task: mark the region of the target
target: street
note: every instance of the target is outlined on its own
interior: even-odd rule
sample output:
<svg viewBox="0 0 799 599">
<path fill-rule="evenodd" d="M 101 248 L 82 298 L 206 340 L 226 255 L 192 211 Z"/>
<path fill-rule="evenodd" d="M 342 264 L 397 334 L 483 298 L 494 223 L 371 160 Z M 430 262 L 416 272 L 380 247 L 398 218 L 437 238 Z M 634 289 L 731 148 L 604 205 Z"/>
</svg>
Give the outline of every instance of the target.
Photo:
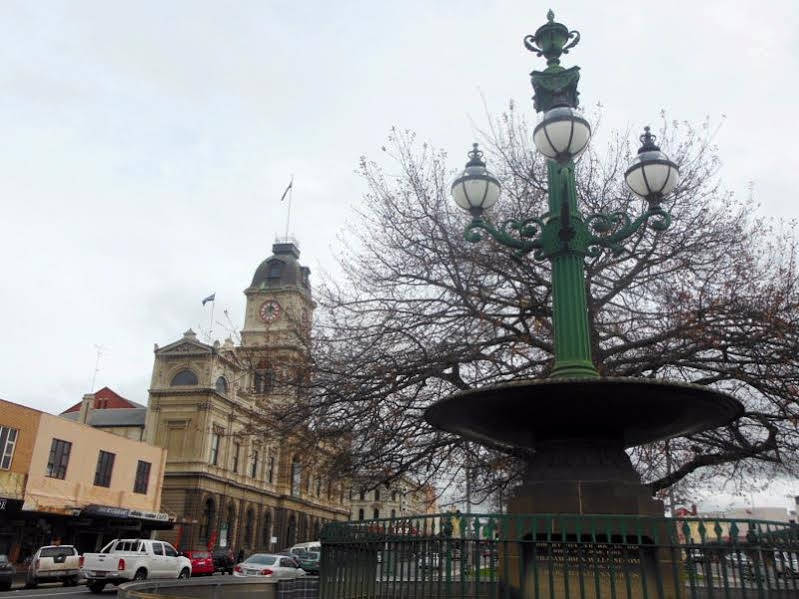
<svg viewBox="0 0 799 599">
<path fill-rule="evenodd" d="M 4 592 L 0 592 L 0 599 L 19 597 L 36 597 L 40 598 L 49 597 L 57 597 L 65 599 L 70 599 L 74 597 L 80 597 L 85 598 L 92 595 L 86 586 L 82 584 L 74 587 L 64 587 L 60 584 L 51 584 L 47 585 L 41 585 L 37 588 L 33 589 L 20 589 Z M 116 596 L 116 587 L 108 586 L 100 596 Z"/>
</svg>

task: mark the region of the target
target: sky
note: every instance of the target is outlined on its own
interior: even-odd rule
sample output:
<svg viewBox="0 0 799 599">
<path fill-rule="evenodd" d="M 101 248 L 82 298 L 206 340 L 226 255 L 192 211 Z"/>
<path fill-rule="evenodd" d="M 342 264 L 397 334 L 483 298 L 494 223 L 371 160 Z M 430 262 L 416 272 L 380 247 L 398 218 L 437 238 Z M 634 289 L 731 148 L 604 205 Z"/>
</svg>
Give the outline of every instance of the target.
<svg viewBox="0 0 799 599">
<path fill-rule="evenodd" d="M 550 5 L 559 21 L 581 32 L 581 42 L 562 62 L 581 66 L 581 103 L 604 105 L 603 128 L 637 130 L 658 120 L 661 110 L 679 120 L 724 122 L 717 136 L 725 185 L 739 195 L 752 185 L 763 215 L 788 220 L 799 216 L 792 174 L 799 172 L 799 123 L 795 109 L 799 63 L 799 7 L 792 1 L 629 2 L 439 1 L 376 2 L 143 0 L 133 3 L 82 0 L 6 1 L 0 3 L 0 215 L 0 313 L 5 319 L 0 347 L 0 397 L 51 412 L 60 412 L 91 390 L 107 385 L 132 400 L 146 404 L 154 346 L 173 342 L 188 328 L 208 330 L 211 319 L 200 300 L 215 291 L 217 318 L 226 308 L 237 329 L 242 325 L 245 288 L 277 236 L 286 234 L 287 204 L 279 198 L 294 175 L 290 231 L 300 242 L 303 260 L 317 279 L 323 271 L 335 276 L 338 239 L 366 188 L 355 172 L 361 155 L 382 160 L 381 148 L 392 126 L 409 129 L 447 153 L 454 171 L 462 166 L 477 129 L 512 100 L 533 120 L 529 72 L 545 63 L 523 48 L 522 39 L 543 24 Z M 226 336 L 218 324 L 213 336 Z"/>
</svg>

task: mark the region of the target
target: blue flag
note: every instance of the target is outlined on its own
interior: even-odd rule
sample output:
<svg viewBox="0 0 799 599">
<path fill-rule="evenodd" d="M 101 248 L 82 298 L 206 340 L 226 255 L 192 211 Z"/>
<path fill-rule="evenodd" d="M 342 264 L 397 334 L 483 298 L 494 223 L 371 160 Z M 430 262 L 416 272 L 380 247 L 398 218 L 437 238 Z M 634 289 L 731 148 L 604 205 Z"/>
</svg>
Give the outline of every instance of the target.
<svg viewBox="0 0 799 599">
<path fill-rule="evenodd" d="M 211 302 L 215 301 L 215 293 L 212 293 L 212 294 L 202 300 L 202 304 L 203 306 L 208 302 L 210 301 Z"/>
</svg>

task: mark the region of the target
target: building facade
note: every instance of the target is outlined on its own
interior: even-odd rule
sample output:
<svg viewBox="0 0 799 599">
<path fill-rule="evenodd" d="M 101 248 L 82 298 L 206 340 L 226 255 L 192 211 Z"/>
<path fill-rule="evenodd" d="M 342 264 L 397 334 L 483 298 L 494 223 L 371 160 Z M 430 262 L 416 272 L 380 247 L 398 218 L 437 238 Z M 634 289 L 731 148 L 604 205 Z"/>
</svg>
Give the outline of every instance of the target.
<svg viewBox="0 0 799 599">
<path fill-rule="evenodd" d="M 296 242 L 275 243 L 272 256 L 258 266 L 250 286 L 244 291 L 246 298 L 245 323 L 237 344 L 229 337 L 225 342 L 203 343 L 191 329 L 180 339 L 162 348 L 156 346 L 146 429 L 149 441 L 168 450 L 162 508 L 177 517 L 178 527 L 164 538 L 183 548 L 206 546 L 233 547 L 236 551 L 278 550 L 298 542 L 315 539 L 326 522 L 348 519 L 350 509 L 344 481 L 333 480 L 321 471 L 311 452 L 293 449 L 289 439 L 277 433 L 268 416 L 276 406 L 302 401 L 301 382 L 305 376 L 313 304 L 307 267 L 301 266 Z"/>
<path fill-rule="evenodd" d="M 104 542 L 119 535 L 149 536 L 153 530 L 172 527 L 167 514 L 159 512 L 166 453 L 163 449 L 121 437 L 14 403 L 0 400 L 0 546 L 0 553 L 6 553 L 14 560 L 21 560 L 41 545 L 57 542 L 76 544 L 81 551 L 91 551 L 101 547 Z"/>
<path fill-rule="evenodd" d="M 94 393 L 84 395 L 82 401 L 74 405 L 60 414 L 63 418 L 89 425 L 95 428 L 133 440 L 143 441 L 145 437 L 146 407 L 122 397 L 106 386 Z"/>
<path fill-rule="evenodd" d="M 370 488 L 366 484 L 356 485 L 350 488 L 351 506 L 350 520 L 357 520 L 417 516 L 437 513 L 435 490 L 431 485 L 420 485 L 408 477 L 404 476 L 389 483 Z"/>
</svg>

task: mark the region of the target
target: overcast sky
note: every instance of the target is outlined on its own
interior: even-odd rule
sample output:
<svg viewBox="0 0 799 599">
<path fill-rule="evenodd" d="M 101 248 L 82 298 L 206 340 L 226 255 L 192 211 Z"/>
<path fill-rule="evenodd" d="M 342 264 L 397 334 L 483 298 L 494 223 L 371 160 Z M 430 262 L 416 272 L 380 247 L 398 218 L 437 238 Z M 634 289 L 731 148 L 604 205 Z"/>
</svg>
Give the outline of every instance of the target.
<svg viewBox="0 0 799 599">
<path fill-rule="evenodd" d="M 187 328 L 208 327 L 209 315 L 199 301 L 215 290 L 217 317 L 226 307 L 237 327 L 241 325 L 245 290 L 257 265 L 268 255 L 275 236 L 284 232 L 287 206 L 278 201 L 292 173 L 295 178 L 291 232 L 301 241 L 302 259 L 315 276 L 332 268 L 337 236 L 364 188 L 354 171 L 362 154 L 382 159 L 380 149 L 392 124 L 416 130 L 419 136 L 448 151 L 453 169 L 461 167 L 477 126 L 485 124 L 483 99 L 495 114 L 513 98 L 533 120 L 529 72 L 545 64 L 523 48 L 522 38 L 543 23 L 549 4 L 530 1 L 417 1 L 391 2 L 163 1 L 116 2 L 4 0 L 0 5 L 0 185 L 2 189 L 0 311 L 4 318 L 0 351 L 0 397 L 56 413 L 89 392 L 95 365 L 95 344 L 105 348 L 94 388 L 107 385 L 131 399 L 146 404 L 153 345 L 174 342 Z M 581 103 L 604 105 L 603 127 L 637 129 L 656 120 L 662 108 L 676 119 L 725 121 L 718 138 L 726 185 L 743 194 L 751 180 L 764 215 L 788 218 L 799 216 L 793 177 L 799 170 L 796 75 L 799 71 L 799 10 L 795 1 L 599 2 L 574 0 L 553 4 L 557 20 L 581 32 L 582 40 L 563 62 L 581 65 Z"/>
</svg>

